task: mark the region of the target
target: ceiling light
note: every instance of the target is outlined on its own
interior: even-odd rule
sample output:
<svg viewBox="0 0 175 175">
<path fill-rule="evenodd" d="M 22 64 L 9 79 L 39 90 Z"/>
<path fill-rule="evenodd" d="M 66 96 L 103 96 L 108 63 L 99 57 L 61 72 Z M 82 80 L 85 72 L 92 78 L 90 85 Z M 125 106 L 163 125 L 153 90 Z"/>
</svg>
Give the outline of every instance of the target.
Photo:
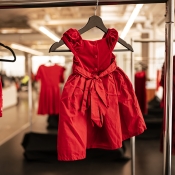
<svg viewBox="0 0 175 175">
<path fill-rule="evenodd" d="M 44 26 L 40 26 L 39 29 L 40 31 L 49 37 L 56 42 L 57 42 L 61 39 L 57 37 L 56 34 L 55 34 L 45 27 Z"/>
<path fill-rule="evenodd" d="M 31 54 L 40 56 L 43 55 L 43 52 L 40 52 L 36 50 L 30 48 L 22 45 L 13 43 L 12 45 L 11 43 L 11 48 L 16 49 L 21 51 L 26 52 Z"/>
<path fill-rule="evenodd" d="M 14 34 L 12 33 L 31 33 L 32 31 L 32 29 L 24 29 L 10 28 L 2 28 L 0 31 L 0 33 L 6 34 L 10 33 Z"/>
<path fill-rule="evenodd" d="M 125 28 L 123 30 L 121 35 L 119 36 L 123 39 L 124 39 L 131 27 L 134 22 L 134 21 L 141 9 L 143 5 L 144 4 L 137 4 L 134 9 L 127 23 L 126 24 Z"/>
</svg>

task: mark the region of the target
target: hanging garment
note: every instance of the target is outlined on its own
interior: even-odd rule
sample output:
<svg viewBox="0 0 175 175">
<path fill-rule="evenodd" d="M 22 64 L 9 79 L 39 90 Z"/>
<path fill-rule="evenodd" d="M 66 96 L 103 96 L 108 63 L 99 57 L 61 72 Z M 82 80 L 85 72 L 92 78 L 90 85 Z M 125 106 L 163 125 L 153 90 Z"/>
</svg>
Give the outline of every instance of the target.
<svg viewBox="0 0 175 175">
<path fill-rule="evenodd" d="M 156 90 L 157 92 L 160 86 L 161 76 L 161 70 L 157 70 L 156 83 Z"/>
<path fill-rule="evenodd" d="M 161 75 L 160 86 L 162 86 L 164 89 L 164 66 L 165 62 L 162 67 Z M 164 108 L 164 91 L 163 89 L 163 94 L 162 99 L 160 103 L 160 107 L 163 108 Z M 173 66 L 173 71 L 174 69 L 174 64 Z M 173 74 L 174 76 L 174 71 Z"/>
<path fill-rule="evenodd" d="M 66 69 L 56 64 L 55 64 L 51 66 L 42 65 L 39 67 L 35 78 L 37 79 L 35 80 L 40 80 L 41 82 L 41 86 L 39 98 L 38 110 L 38 114 L 44 115 L 47 114 L 59 114 L 60 110 L 59 108 L 60 98 L 60 89 L 59 84 L 64 82 L 63 72 Z"/>
<path fill-rule="evenodd" d="M 175 106 L 174 108 L 175 104 L 175 56 L 173 56 L 173 89 L 172 104 L 172 154 L 175 155 Z M 163 120 L 162 135 L 161 140 L 161 144 L 160 148 L 163 153 L 163 137 L 165 134 L 165 114 L 164 112 Z M 164 64 L 163 64 L 161 77 L 161 81 L 160 83 L 163 88 L 164 88 Z M 163 92 L 163 97 L 161 103 L 161 107 L 163 107 L 164 109 L 165 104 L 164 106 L 164 101 L 165 95 Z"/>
<path fill-rule="evenodd" d="M 140 108 L 142 112 L 142 114 L 147 114 L 147 105 L 146 90 L 146 76 L 145 71 L 138 71 L 140 72 L 136 72 L 135 75 L 135 91 L 138 101 Z"/>
<path fill-rule="evenodd" d="M 73 63 L 73 72 L 69 77 L 64 87 L 60 102 L 60 115 L 58 129 L 58 160 L 68 161 L 73 160 L 84 159 L 86 156 L 86 149 L 91 148 L 99 148 L 111 150 L 122 147 L 122 141 L 131 137 L 142 133 L 146 128 L 138 102 L 131 83 L 125 73 L 116 65 L 115 56 L 112 52 L 118 39 L 118 32 L 114 29 L 108 29 L 107 33 L 104 34 L 103 38 L 95 41 L 84 40 L 76 29 L 70 29 L 63 34 L 62 40 L 74 54 Z"/>
</svg>

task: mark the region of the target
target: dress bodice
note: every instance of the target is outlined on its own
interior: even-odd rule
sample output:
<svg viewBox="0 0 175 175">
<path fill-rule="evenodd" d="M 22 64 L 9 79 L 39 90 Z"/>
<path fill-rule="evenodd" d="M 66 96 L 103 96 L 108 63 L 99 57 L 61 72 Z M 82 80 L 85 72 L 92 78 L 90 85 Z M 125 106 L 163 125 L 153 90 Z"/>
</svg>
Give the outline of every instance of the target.
<svg viewBox="0 0 175 175">
<path fill-rule="evenodd" d="M 112 52 L 118 39 L 118 32 L 114 29 L 108 29 L 106 33 L 103 35 L 102 39 L 97 40 L 93 41 L 89 40 L 84 40 L 81 36 L 77 29 L 73 29 L 72 28 L 70 29 L 64 33 L 62 38 L 65 43 L 73 53 L 74 55 L 73 63 L 80 66 L 90 73 L 94 73 L 99 74 L 106 69 L 107 69 L 112 62 L 115 58 L 115 56 Z"/>
</svg>

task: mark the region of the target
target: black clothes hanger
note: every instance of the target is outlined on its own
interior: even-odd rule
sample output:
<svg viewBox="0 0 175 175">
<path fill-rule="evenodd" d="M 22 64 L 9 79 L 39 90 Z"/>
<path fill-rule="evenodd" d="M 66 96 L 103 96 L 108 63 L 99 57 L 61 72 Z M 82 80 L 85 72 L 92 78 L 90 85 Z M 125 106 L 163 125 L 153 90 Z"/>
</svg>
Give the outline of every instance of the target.
<svg viewBox="0 0 175 175">
<path fill-rule="evenodd" d="M 82 28 L 79 30 L 78 30 L 80 34 L 82 34 L 91 29 L 94 27 L 96 27 L 103 31 L 105 33 L 106 33 L 108 29 L 105 26 L 102 20 L 99 16 L 96 16 L 96 12 L 98 7 L 98 0 L 97 0 L 97 4 L 95 10 L 95 15 L 91 16 L 88 21 L 86 25 Z M 64 43 L 61 39 L 59 42 L 56 42 L 50 47 L 49 52 L 63 52 L 68 51 L 68 52 L 71 50 L 55 50 L 59 47 L 65 44 Z M 118 42 L 122 45 L 128 49 L 113 50 L 116 51 L 130 51 L 134 52 L 134 51 L 131 45 L 127 44 L 124 40 L 119 37 Z"/>
<path fill-rule="evenodd" d="M 7 62 L 15 62 L 16 60 L 16 56 L 14 52 L 10 47 L 5 45 L 1 43 L 0 44 L 0 45 L 4 47 L 9 50 L 10 50 L 10 51 L 12 54 L 14 58 L 13 60 L 0 59 L 0 61 Z"/>
<path fill-rule="evenodd" d="M 105 26 L 102 20 L 99 16 L 94 15 L 90 17 L 87 23 L 84 27 L 79 30 L 78 30 L 80 34 L 82 34 L 94 27 L 96 27 L 100 29 L 101 30 L 106 33 L 108 29 Z M 65 43 L 61 40 L 58 42 L 56 42 L 50 47 L 49 52 L 59 52 L 70 51 L 68 50 L 56 50 L 56 49 L 64 44 Z M 132 52 L 134 51 L 131 45 L 127 44 L 124 40 L 119 37 L 118 42 L 122 45 L 128 49 L 126 50 L 127 49 L 123 50 L 122 49 L 120 50 L 113 50 L 116 51 L 132 51 Z"/>
<path fill-rule="evenodd" d="M 50 67 L 48 66 L 52 66 L 56 64 L 52 62 L 50 58 L 48 61 L 49 62 L 47 62 L 43 65 Z"/>
<path fill-rule="evenodd" d="M 94 15 L 90 17 L 87 23 L 84 27 L 79 30 L 78 30 L 80 34 L 82 34 L 91 29 L 94 27 L 96 27 L 100 29 L 101 30 L 106 33 L 108 29 L 105 26 L 102 20 L 99 16 Z M 70 51 L 68 50 L 56 50 L 56 49 L 64 44 L 65 43 L 61 40 L 58 42 L 56 42 L 50 47 L 49 52 L 55 52 Z M 117 51 L 132 51 L 132 52 L 134 51 L 131 45 L 127 44 L 123 39 L 119 38 L 118 41 L 120 44 L 127 48 L 127 50 L 126 49 L 124 50 L 115 50 Z"/>
</svg>

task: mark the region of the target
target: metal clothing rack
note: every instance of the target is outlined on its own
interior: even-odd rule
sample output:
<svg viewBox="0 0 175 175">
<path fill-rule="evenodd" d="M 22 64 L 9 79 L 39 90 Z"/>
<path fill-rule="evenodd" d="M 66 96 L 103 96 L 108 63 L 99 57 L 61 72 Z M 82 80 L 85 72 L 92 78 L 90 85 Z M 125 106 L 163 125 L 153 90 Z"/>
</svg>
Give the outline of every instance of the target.
<svg viewBox="0 0 175 175">
<path fill-rule="evenodd" d="M 13 2 L 9 0 L 7 0 L 0 3 L 0 9 L 5 9 L 22 8 L 34 8 L 59 7 L 79 6 L 93 6 L 95 5 L 97 1 L 95 0 L 87 0 L 89 1 L 83 0 L 61 0 L 57 1 L 53 0 L 29 0 L 23 1 L 25 0 L 20 0 Z M 100 0 L 99 5 L 113 5 L 130 4 L 140 4 L 157 3 L 165 3 L 168 1 L 166 0 Z"/>
<path fill-rule="evenodd" d="M 32 70 L 32 65 L 31 54 L 25 54 L 25 58 L 27 62 L 28 68 L 28 73 L 27 71 L 29 78 L 30 76 L 28 83 L 28 118 L 30 127 L 30 131 L 32 131 L 32 126 L 33 126 L 32 122 L 33 110 L 33 105 L 32 90 L 32 80 L 31 78 L 32 74 L 31 76 Z"/>
<path fill-rule="evenodd" d="M 164 79 L 167 81 L 165 82 L 164 83 L 164 93 L 166 98 L 165 99 L 165 135 L 163 135 L 163 149 L 164 147 L 163 154 L 163 175 L 171 175 L 171 163 L 172 137 L 172 96 L 173 78 L 173 50 L 171 50 L 172 53 L 169 53 L 168 55 L 168 49 L 166 48 L 172 49 L 173 42 L 175 42 L 175 40 L 173 40 L 173 33 L 172 31 L 168 33 L 171 34 L 171 39 L 170 36 L 166 36 L 166 40 L 152 40 L 148 39 L 136 40 L 131 39 L 131 45 L 133 48 L 133 44 L 136 43 L 160 43 L 164 42 L 166 47 L 165 64 L 166 69 L 164 70 L 166 71 Z M 132 59 L 131 68 L 131 73 L 132 81 L 134 84 L 134 54 L 135 53 L 131 52 L 131 61 Z M 170 41 L 168 43 L 168 39 L 172 40 Z M 169 31 L 171 29 L 170 27 Z M 169 57 L 170 55 L 170 59 Z"/>
<path fill-rule="evenodd" d="M 165 33 L 166 37 L 165 38 L 166 56 L 165 67 L 166 65 L 165 80 L 166 80 L 165 85 L 166 89 L 165 94 L 166 98 L 165 99 L 165 108 L 166 130 L 164 140 L 165 149 L 164 150 L 163 175 L 171 175 L 171 147 L 172 125 L 172 86 L 173 64 L 172 65 L 173 58 L 173 38 L 174 16 L 174 0 L 100 0 L 99 5 L 110 5 L 133 4 L 137 4 L 160 3 L 165 3 L 166 5 L 166 20 Z M 92 6 L 96 5 L 96 0 L 87 0 L 89 1 L 81 0 L 69 0 L 51 1 L 53 0 L 47 1 L 49 0 L 25 1 L 21 0 L 14 2 L 8 0 L 0 3 L 0 9 L 29 8 L 36 8 L 53 7 L 57 7 L 80 6 Z M 131 154 L 132 158 L 131 165 L 131 175 L 135 175 L 135 137 L 131 138 Z M 134 85 L 134 79 L 133 75 L 134 67 L 134 62 L 133 55 L 131 55 L 131 71 L 132 75 L 131 80 Z M 31 84 L 29 82 L 29 106 L 29 110 L 33 109 L 32 108 Z"/>
</svg>

